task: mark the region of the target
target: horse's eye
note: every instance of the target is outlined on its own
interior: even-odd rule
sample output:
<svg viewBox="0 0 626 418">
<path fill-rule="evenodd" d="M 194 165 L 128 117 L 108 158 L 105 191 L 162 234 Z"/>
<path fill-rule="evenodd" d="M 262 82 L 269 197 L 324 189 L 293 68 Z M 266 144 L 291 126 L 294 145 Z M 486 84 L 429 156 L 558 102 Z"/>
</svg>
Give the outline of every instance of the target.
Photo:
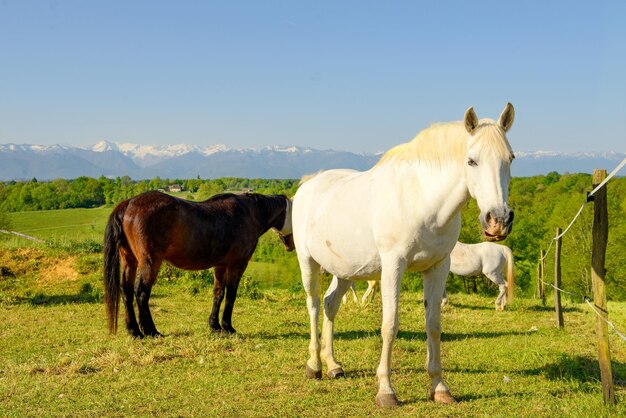
<svg viewBox="0 0 626 418">
<path fill-rule="evenodd" d="M 478 165 L 476 161 L 470 158 L 469 157 L 467 164 L 470 166 L 476 166 Z"/>
</svg>

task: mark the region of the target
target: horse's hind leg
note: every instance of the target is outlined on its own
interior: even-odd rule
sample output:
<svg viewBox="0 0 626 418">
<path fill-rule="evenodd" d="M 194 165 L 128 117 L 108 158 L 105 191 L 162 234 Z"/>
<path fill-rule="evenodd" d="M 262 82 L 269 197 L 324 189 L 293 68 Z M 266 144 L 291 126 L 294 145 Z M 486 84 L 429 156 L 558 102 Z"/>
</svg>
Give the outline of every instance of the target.
<svg viewBox="0 0 626 418">
<path fill-rule="evenodd" d="M 213 304 L 211 313 L 209 317 L 209 324 L 211 328 L 215 331 L 221 331 L 222 329 L 219 319 L 219 315 L 221 304 L 224 298 L 225 291 L 224 288 L 226 271 L 226 267 L 220 267 L 216 266 L 214 269 L 214 277 L 213 300 Z"/>
<path fill-rule="evenodd" d="M 495 307 L 496 311 L 504 311 L 507 301 L 507 287 L 506 283 L 504 279 L 501 275 L 496 272 L 488 274 L 486 276 L 499 287 L 499 294 L 495 302 Z"/>
<path fill-rule="evenodd" d="M 163 336 L 157 330 L 153 321 L 149 306 L 149 300 L 152 287 L 156 279 L 161 263 L 160 262 L 150 264 L 146 263 L 138 267 L 138 275 L 135 287 L 135 293 L 139 315 L 139 322 L 145 335 L 154 337 Z"/>
<path fill-rule="evenodd" d="M 365 305 L 372 302 L 374 299 L 376 293 L 376 289 L 379 285 L 379 282 L 375 280 L 371 280 L 369 281 L 368 282 L 368 287 L 366 291 L 363 295 L 361 301 L 361 305 Z"/>
<path fill-rule="evenodd" d="M 298 257 L 302 278 L 303 287 L 306 294 L 306 299 L 310 320 L 310 342 L 309 347 L 310 357 L 307 361 L 306 368 L 306 376 L 310 378 L 322 379 L 322 365 L 320 355 L 320 346 L 318 330 L 319 311 L 320 307 L 319 284 L 320 266 L 311 258 L 299 252 Z"/>
<path fill-rule="evenodd" d="M 350 286 L 350 290 L 351 290 L 354 302 L 357 302 L 358 304 L 358 298 L 356 293 L 355 282 L 353 281 Z M 347 294 L 344 294 L 342 298 L 342 300 L 344 304 L 347 303 Z"/>
<path fill-rule="evenodd" d="M 139 338 L 144 338 L 136 319 L 134 308 L 134 287 L 137 269 L 137 260 L 128 256 L 124 258 L 122 274 L 122 292 L 124 300 L 126 312 L 125 313 L 125 319 L 127 331 L 134 337 Z"/>
<path fill-rule="evenodd" d="M 324 297 L 324 321 L 322 329 L 322 340 L 321 357 L 327 365 L 328 370 L 327 375 L 332 378 L 343 377 L 344 373 L 341 364 L 336 362 L 334 357 L 333 338 L 334 320 L 341 304 L 341 300 L 345 293 L 354 283 L 350 280 L 339 279 L 334 275 L 332 281 Z"/>
<path fill-rule="evenodd" d="M 233 266 L 228 267 L 227 271 L 226 290 L 226 300 L 221 323 L 223 330 L 229 333 L 235 333 L 236 331 L 232 325 L 232 314 L 237 294 L 238 287 L 241 277 L 247 266 L 247 262 L 246 264 Z"/>
</svg>

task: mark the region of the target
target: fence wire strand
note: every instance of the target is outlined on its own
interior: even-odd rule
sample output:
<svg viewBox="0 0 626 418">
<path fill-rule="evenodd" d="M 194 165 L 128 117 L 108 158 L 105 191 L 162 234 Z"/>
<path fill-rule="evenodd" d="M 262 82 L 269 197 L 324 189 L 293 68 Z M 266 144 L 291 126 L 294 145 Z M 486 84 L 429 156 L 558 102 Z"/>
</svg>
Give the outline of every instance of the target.
<svg viewBox="0 0 626 418">
<path fill-rule="evenodd" d="M 617 329 L 612 322 L 605 318 L 591 302 L 588 297 L 583 300 L 589 305 L 589 306 L 595 314 L 608 324 L 620 337 L 622 340 L 626 341 L 626 336 Z"/>
<path fill-rule="evenodd" d="M 580 208 L 578 212 L 574 217 L 565 230 L 561 234 L 554 236 L 550 242 L 549 246 L 544 255 L 539 261 L 544 261 L 548 255 L 551 248 L 554 242 L 562 237 L 566 234 L 577 219 L 581 214 L 586 205 L 591 201 L 591 197 L 609 181 L 613 177 L 626 165 L 626 158 L 624 158 L 604 180 L 589 193 L 587 198 Z"/>
<path fill-rule="evenodd" d="M 548 285 L 560 292 L 564 293 L 580 298 L 580 300 L 584 300 L 589 297 L 584 295 L 567 291 L 563 289 L 561 289 L 553 284 L 540 279 L 540 281 L 547 285 Z"/>
<path fill-rule="evenodd" d="M 546 259 L 553 244 L 556 241 L 565 235 L 581 214 L 586 205 L 592 200 L 591 197 L 599 190 L 613 177 L 626 165 L 626 158 L 624 158 L 604 180 L 589 193 L 587 198 L 565 230 L 560 234 L 558 234 L 550 240 L 550 244 L 543 257 L 540 257 L 540 262 L 542 262 Z M 545 284 L 551 286 L 557 291 L 571 295 L 575 297 L 580 297 L 583 301 L 587 303 L 594 313 L 607 323 L 620 337 L 622 340 L 626 341 L 626 336 L 622 333 L 607 319 L 602 315 L 590 301 L 590 298 L 587 296 L 563 290 L 551 283 L 545 281 L 540 278 L 539 280 Z"/>
<path fill-rule="evenodd" d="M 609 321 L 603 316 L 601 314 L 594 305 L 590 301 L 592 300 L 588 296 L 577 293 L 570 292 L 563 289 L 561 289 L 553 284 L 540 279 L 541 282 L 551 287 L 560 292 L 579 298 L 583 301 L 587 303 L 594 313 L 607 323 L 620 337 L 622 340 L 626 341 L 626 336 L 621 332 L 617 329 L 613 323 Z"/>
</svg>

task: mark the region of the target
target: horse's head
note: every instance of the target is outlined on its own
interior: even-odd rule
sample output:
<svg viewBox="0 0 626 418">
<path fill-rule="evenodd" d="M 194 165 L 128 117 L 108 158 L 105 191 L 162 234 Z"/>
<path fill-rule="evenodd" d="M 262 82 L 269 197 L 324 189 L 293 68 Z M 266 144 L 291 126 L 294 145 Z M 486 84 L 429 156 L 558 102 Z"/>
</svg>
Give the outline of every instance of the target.
<svg viewBox="0 0 626 418">
<path fill-rule="evenodd" d="M 510 179 L 510 166 L 514 156 L 505 134 L 510 128 L 514 119 L 514 107 L 508 102 L 497 123 L 490 119 L 479 120 L 471 107 L 466 111 L 464 121 L 466 130 L 469 134 L 466 159 L 465 176 L 470 195 L 477 200 L 480 211 L 480 221 L 483 227 L 484 239 L 488 241 L 501 241 L 511 232 L 514 214 L 507 204 Z"/>
<path fill-rule="evenodd" d="M 284 216 L 280 216 L 277 224 L 272 228 L 276 231 L 284 246 L 286 251 L 293 251 L 295 248 L 293 237 L 292 222 L 291 210 L 292 212 L 292 203 L 290 199 L 284 196 L 283 195 L 285 203 Z"/>
</svg>

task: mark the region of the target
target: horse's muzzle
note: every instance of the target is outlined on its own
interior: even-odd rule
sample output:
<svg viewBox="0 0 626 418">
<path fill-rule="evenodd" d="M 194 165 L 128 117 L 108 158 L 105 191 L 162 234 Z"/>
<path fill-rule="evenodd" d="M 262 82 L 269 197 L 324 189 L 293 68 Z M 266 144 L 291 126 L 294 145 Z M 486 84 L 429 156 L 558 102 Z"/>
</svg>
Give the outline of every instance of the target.
<svg viewBox="0 0 626 418">
<path fill-rule="evenodd" d="M 283 244 L 286 251 L 290 252 L 294 250 L 295 246 L 293 238 L 293 234 L 286 235 L 282 235 L 278 234 Z"/>
<path fill-rule="evenodd" d="M 514 216 L 514 212 L 507 207 L 503 210 L 495 211 L 491 211 L 486 214 L 483 224 L 483 228 L 484 240 L 494 242 L 503 240 L 508 236 L 512 229 Z"/>
</svg>

